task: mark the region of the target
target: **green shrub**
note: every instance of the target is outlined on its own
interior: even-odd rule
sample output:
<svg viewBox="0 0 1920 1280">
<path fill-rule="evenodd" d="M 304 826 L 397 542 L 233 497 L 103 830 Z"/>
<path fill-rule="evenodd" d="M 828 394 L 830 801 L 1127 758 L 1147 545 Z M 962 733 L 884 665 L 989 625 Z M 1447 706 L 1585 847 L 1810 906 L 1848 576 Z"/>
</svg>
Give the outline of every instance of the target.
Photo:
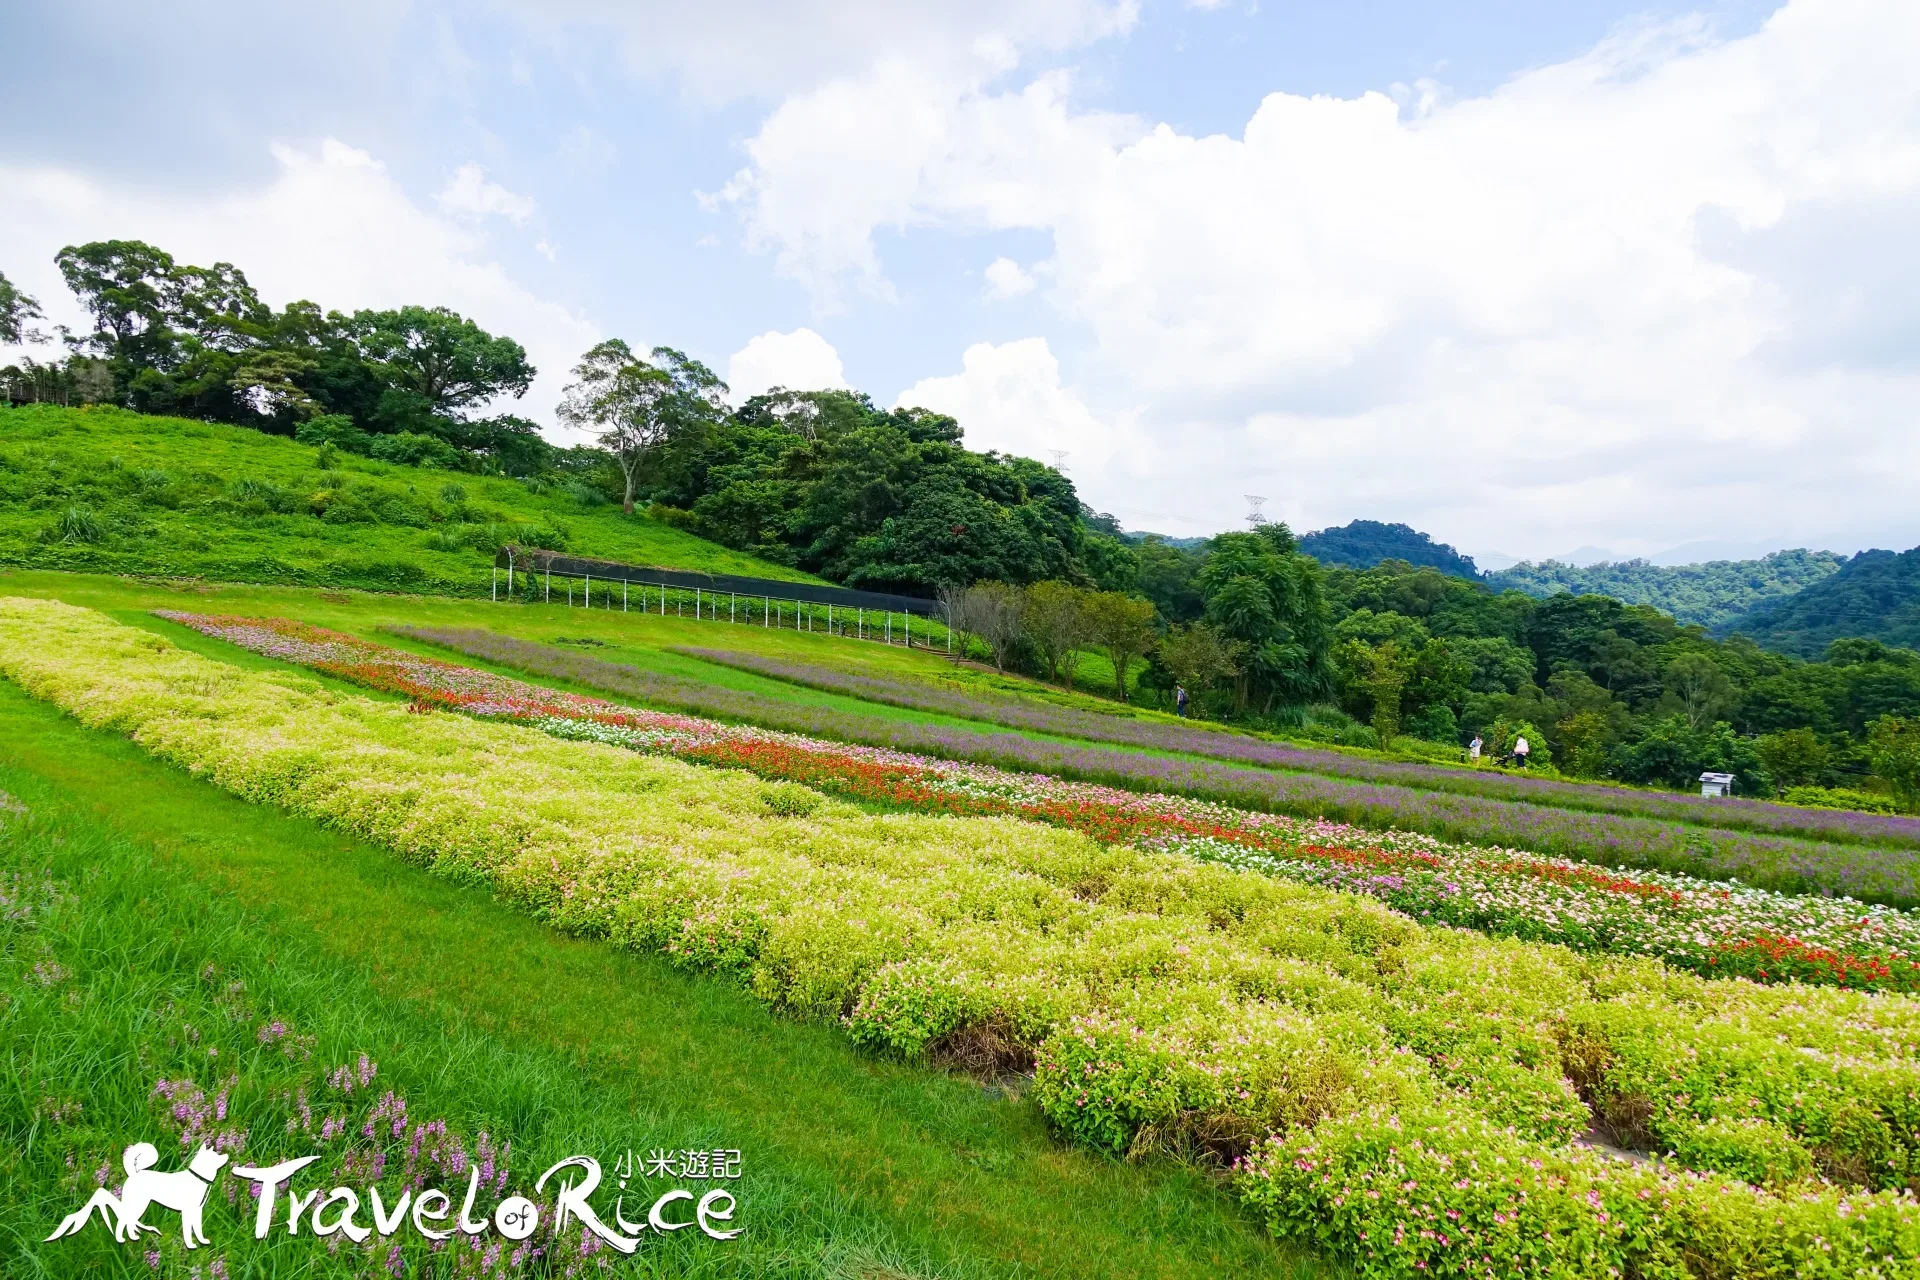
<svg viewBox="0 0 1920 1280">
<path fill-rule="evenodd" d="M 817 792 L 797 783 L 782 783 L 765 786 L 761 793 L 762 802 L 768 813 L 778 817 L 803 817 L 813 814 L 820 806 L 824 798 Z"/>
<path fill-rule="evenodd" d="M 367 454 L 378 460 L 403 465 L 431 467 L 450 470 L 458 468 L 461 462 L 461 454 L 454 447 L 438 437 L 410 432 L 402 432 L 372 438 Z"/>
<path fill-rule="evenodd" d="M 295 440 L 299 443 L 318 447 L 324 451 L 330 446 L 337 451 L 366 455 L 369 451 L 373 438 L 346 415 L 319 415 L 299 425 L 295 432 Z M 324 461 L 319 464 L 324 467 L 331 466 L 331 462 Z"/>
<path fill-rule="evenodd" d="M 64 509 L 55 522 L 43 530 L 41 536 L 43 541 L 65 544 L 96 544 L 104 541 L 107 535 L 104 523 L 91 508 L 83 505 L 70 505 Z"/>
<path fill-rule="evenodd" d="M 1787 789 L 1782 796 L 1787 804 L 1826 809 L 1847 810 L 1881 814 L 1897 814 L 1900 808 L 1890 797 L 1853 789 L 1829 788 L 1818 786 L 1795 786 Z"/>
</svg>

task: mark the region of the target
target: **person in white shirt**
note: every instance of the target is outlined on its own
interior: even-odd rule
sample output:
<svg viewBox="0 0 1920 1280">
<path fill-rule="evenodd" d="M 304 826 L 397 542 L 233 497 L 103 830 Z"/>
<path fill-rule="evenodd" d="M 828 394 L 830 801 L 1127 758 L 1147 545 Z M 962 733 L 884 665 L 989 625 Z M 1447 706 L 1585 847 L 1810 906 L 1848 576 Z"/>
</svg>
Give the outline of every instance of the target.
<svg viewBox="0 0 1920 1280">
<path fill-rule="evenodd" d="M 1513 754 L 1517 768 L 1526 768 L 1530 749 L 1530 745 L 1524 736 L 1518 736 L 1515 741 L 1513 749 Z"/>
<path fill-rule="evenodd" d="M 1481 756 L 1483 745 L 1483 739 L 1476 733 L 1468 747 L 1468 754 L 1470 762 L 1477 763 Z"/>
</svg>

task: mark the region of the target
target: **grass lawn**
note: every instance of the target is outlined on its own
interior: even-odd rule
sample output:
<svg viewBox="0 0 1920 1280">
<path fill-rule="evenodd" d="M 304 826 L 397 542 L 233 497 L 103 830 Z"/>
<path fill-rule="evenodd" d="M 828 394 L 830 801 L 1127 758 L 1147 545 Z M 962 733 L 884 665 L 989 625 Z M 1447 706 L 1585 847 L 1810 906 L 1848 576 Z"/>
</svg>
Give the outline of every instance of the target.
<svg viewBox="0 0 1920 1280">
<path fill-rule="evenodd" d="M 404 1093 L 415 1119 L 437 1115 L 458 1133 L 511 1140 L 516 1185 L 561 1156 L 583 1151 L 610 1165 L 622 1149 L 735 1147 L 744 1152 L 739 1241 L 651 1240 L 621 1274 L 863 1277 L 1319 1275 L 1326 1267 L 1279 1250 L 1201 1174 L 1173 1164 L 1128 1165 L 1065 1148 L 1048 1136 L 1034 1105 L 956 1078 L 861 1057 L 833 1029 L 778 1020 L 744 993 L 645 957 L 560 937 L 487 898 L 396 862 L 391 854 L 274 810 L 246 804 L 0 684 L 1 785 L 35 815 L 0 826 L 0 867 L 14 902 L 30 901 L 47 873 L 59 887 L 39 910 L 9 913 L 0 1015 L 7 1027 L 6 1145 L 0 1171 L 11 1208 L 0 1243 L 6 1275 L 152 1275 L 138 1252 L 93 1226 L 77 1242 L 37 1243 L 93 1187 L 92 1170 L 138 1137 L 167 1147 L 154 1081 L 193 1079 L 210 1094 L 233 1074 L 233 1123 L 253 1126 L 246 1157 L 261 1163 L 314 1149 L 313 1137 L 282 1133 L 290 1084 L 366 1054 L 378 1063 L 379 1087 Z M 236 1275 L 362 1274 L 368 1260 L 277 1235 L 259 1246 L 216 1196 L 208 1230 Z M 311 1039 L 311 1063 L 293 1063 L 260 1037 L 270 1018 Z M 188 1274 L 177 1240 L 162 1247 L 168 1274 Z"/>
</svg>

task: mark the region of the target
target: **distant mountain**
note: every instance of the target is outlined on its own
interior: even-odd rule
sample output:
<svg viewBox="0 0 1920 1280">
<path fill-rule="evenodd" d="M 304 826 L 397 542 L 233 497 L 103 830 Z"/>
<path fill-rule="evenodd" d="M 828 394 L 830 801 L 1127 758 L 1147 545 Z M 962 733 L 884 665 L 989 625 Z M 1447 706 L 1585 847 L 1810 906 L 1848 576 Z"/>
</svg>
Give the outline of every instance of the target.
<svg viewBox="0 0 1920 1280">
<path fill-rule="evenodd" d="M 1642 559 L 1578 566 L 1555 560 L 1521 564 L 1489 575 L 1488 582 L 1495 590 L 1516 589 L 1537 597 L 1563 592 L 1609 596 L 1625 603 L 1651 605 L 1681 621 L 1716 629 L 1725 628 L 1760 604 L 1790 597 L 1837 573 L 1845 559 L 1837 554 L 1800 549 L 1775 552 L 1756 560 L 1711 562 L 1678 566 L 1659 566 Z"/>
<path fill-rule="evenodd" d="M 1402 559 L 1415 566 L 1429 566 L 1455 576 L 1476 579 L 1481 575 L 1472 558 L 1459 553 L 1453 546 L 1434 542 L 1429 536 L 1403 523 L 1390 524 L 1357 519 L 1345 526 L 1308 533 L 1299 539 L 1300 550 L 1323 563 L 1367 569 L 1386 559 Z"/>
<path fill-rule="evenodd" d="M 1759 605 L 1727 629 L 1748 636 L 1768 648 L 1805 657 L 1818 657 L 1832 640 L 1844 637 L 1865 637 L 1920 650 L 1920 547 L 1898 553 L 1885 550 L 1867 550 L 1846 561 L 1837 571 L 1785 598 Z"/>
</svg>

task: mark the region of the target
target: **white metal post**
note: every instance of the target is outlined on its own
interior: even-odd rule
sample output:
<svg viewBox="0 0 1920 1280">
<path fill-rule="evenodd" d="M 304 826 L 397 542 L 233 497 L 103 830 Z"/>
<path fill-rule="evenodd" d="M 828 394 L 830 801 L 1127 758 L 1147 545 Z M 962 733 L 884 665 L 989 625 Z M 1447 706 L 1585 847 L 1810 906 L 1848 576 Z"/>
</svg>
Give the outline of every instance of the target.
<svg viewBox="0 0 1920 1280">
<path fill-rule="evenodd" d="M 545 570 L 543 593 L 543 602 L 547 603 L 551 603 L 551 570 L 549 564 Z"/>
<path fill-rule="evenodd" d="M 590 587 L 591 579 L 589 573 L 584 576 L 584 597 L 585 607 L 590 609 L 591 605 L 590 600 Z"/>
<path fill-rule="evenodd" d="M 497 603 L 498 599 L 499 577 L 497 564 L 492 569 L 492 602 Z"/>
</svg>

